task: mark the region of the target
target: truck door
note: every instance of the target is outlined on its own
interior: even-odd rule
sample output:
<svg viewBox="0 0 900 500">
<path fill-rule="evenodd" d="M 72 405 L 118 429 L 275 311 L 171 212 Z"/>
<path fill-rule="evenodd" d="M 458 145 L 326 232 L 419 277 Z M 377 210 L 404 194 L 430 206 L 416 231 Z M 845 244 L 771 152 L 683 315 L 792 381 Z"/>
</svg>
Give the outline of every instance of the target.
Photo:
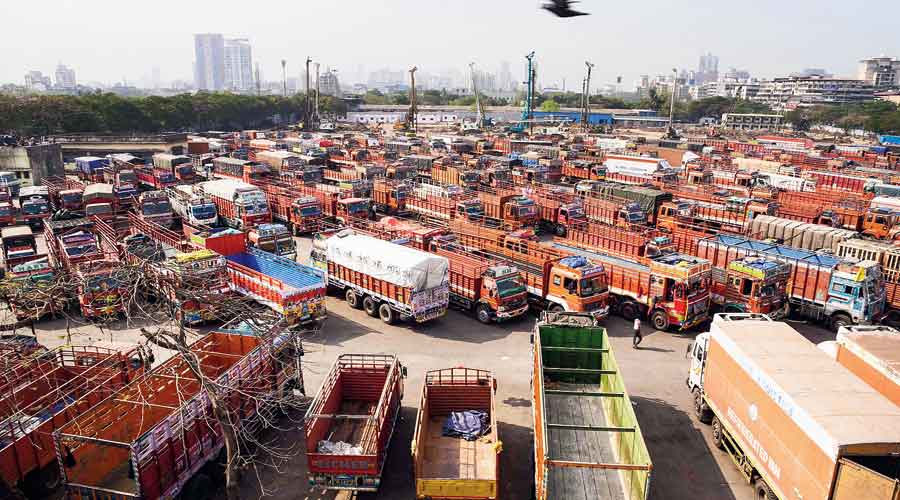
<svg viewBox="0 0 900 500">
<path fill-rule="evenodd" d="M 857 499 L 886 500 L 895 500 L 900 497 L 900 486 L 897 479 L 893 479 L 845 458 L 841 458 L 839 462 L 832 500 L 853 500 Z"/>
<path fill-rule="evenodd" d="M 702 334 L 697 336 L 696 340 L 690 346 L 688 351 L 691 358 L 691 367 L 689 375 L 689 385 L 692 389 L 696 387 L 702 387 L 704 370 L 703 369 L 706 353 L 708 334 Z"/>
<path fill-rule="evenodd" d="M 667 287 L 671 292 L 673 307 L 676 312 L 684 315 L 684 320 L 687 320 L 688 304 L 687 291 L 687 284 L 683 282 L 673 282 L 675 281 L 667 278 Z"/>
</svg>

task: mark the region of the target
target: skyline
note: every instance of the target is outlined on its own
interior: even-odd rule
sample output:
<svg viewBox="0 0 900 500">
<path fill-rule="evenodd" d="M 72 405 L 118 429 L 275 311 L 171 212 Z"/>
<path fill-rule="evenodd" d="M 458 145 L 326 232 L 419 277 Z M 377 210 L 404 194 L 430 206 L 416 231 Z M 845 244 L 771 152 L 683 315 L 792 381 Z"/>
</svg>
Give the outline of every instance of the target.
<svg viewBox="0 0 900 500">
<path fill-rule="evenodd" d="M 61 0 L 56 8 L 37 16 L 21 3 L 5 6 L 10 18 L 2 35 L 6 47 L 15 47 L 0 70 L 0 82 L 21 84 L 27 71 L 37 70 L 49 75 L 60 62 L 76 70 L 78 82 L 137 82 L 153 75 L 153 68 L 159 68 L 158 79 L 193 81 L 194 33 L 211 32 L 249 40 L 265 79 L 281 79 L 280 59 L 288 60 L 288 77 L 297 77 L 307 56 L 341 73 L 344 81 L 355 81 L 361 65 L 365 73 L 382 68 L 401 69 L 415 65 L 425 72 L 465 71 L 473 60 L 480 70 L 497 73 L 503 61 L 509 62 L 514 80 L 523 79 L 525 53 L 535 49 L 543 82 L 560 84 L 565 77 L 569 88 L 578 87 L 586 60 L 593 61 L 596 85 L 613 82 L 621 75 L 625 89 L 641 75 L 667 74 L 673 68 L 696 69 L 701 55 L 710 52 L 719 57 L 721 73 L 732 67 L 748 70 L 755 78 L 785 76 L 808 67 L 823 67 L 836 76 L 855 76 L 858 60 L 881 55 L 900 57 L 900 42 L 890 21 L 900 15 L 900 6 L 886 1 L 863 1 L 864 8 L 845 13 L 836 1 L 814 2 L 803 0 L 788 5 L 762 0 L 751 10 L 707 2 L 675 5 L 649 0 L 637 14 L 625 5 L 608 5 L 586 0 L 580 6 L 594 15 L 564 20 L 547 15 L 537 7 L 514 0 L 498 0 L 487 4 L 458 0 L 450 10 L 444 4 L 406 0 L 394 0 L 391 10 L 369 2 L 351 1 L 285 7 L 269 0 L 254 3 L 254 15 L 235 15 L 243 10 L 240 2 L 193 2 L 189 4 L 161 0 L 143 11 L 126 13 L 110 0 L 85 1 Z M 97 29 L 73 26 L 91 19 Z M 737 10 L 738 30 L 728 20 Z M 648 11 L 658 15 L 640 17 Z"/>
</svg>

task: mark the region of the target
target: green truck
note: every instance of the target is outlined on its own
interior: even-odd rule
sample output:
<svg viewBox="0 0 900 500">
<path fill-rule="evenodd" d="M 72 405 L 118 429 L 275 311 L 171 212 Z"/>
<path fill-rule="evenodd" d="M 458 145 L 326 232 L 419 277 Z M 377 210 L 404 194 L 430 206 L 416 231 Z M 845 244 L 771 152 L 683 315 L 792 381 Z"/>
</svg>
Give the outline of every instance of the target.
<svg viewBox="0 0 900 500">
<path fill-rule="evenodd" d="M 535 500 L 605 500 L 610 499 L 647 500 L 652 466 L 649 454 L 605 331 L 591 316 L 575 313 L 546 313 L 535 326 L 533 338 L 533 394 L 535 485 Z"/>
</svg>

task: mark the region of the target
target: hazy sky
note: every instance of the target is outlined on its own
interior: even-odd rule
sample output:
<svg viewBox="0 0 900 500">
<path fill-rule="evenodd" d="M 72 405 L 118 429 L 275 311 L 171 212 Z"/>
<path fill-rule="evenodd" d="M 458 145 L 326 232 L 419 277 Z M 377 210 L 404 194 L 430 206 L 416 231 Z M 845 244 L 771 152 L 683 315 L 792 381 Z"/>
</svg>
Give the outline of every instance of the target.
<svg viewBox="0 0 900 500">
<path fill-rule="evenodd" d="M 884 54 L 900 58 L 900 3 L 896 0 L 763 0 L 749 1 L 669 0 L 617 1 L 583 0 L 577 7 L 593 15 L 571 19 L 559 19 L 540 9 L 538 0 L 392 0 L 388 1 L 356 0 L 283 1 L 263 0 L 143 0 L 52 0 L 48 1 L 0 0 L 0 45 L 4 57 L 0 69 L 0 82 L 22 82 L 26 71 L 35 69 L 51 75 L 58 61 L 75 68 L 78 82 L 140 81 L 158 66 L 162 80 L 192 79 L 193 33 L 214 32 L 249 38 L 266 79 L 280 79 L 280 59 L 287 59 L 289 75 L 298 75 L 307 55 L 353 78 L 361 65 L 366 72 L 387 66 L 402 70 L 416 64 L 426 72 L 465 67 L 472 60 L 485 70 L 496 71 L 501 61 L 509 61 L 516 80 L 524 73 L 524 54 L 535 49 L 545 85 L 567 78 L 567 88 L 576 87 L 583 76 L 585 59 L 594 62 L 597 85 L 622 77 L 627 87 L 641 74 L 669 73 L 672 67 L 697 68 L 699 54 L 709 50 L 720 57 L 720 72 L 732 66 L 747 69 L 755 76 L 779 76 L 808 67 L 822 67 L 840 76 L 854 75 L 858 59 Z"/>
</svg>

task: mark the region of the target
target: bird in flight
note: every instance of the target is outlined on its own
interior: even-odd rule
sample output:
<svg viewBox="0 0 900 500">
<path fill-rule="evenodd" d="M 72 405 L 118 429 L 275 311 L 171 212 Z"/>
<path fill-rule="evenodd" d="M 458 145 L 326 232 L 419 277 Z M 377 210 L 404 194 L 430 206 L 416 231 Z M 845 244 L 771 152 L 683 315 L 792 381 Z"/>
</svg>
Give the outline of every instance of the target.
<svg viewBox="0 0 900 500">
<path fill-rule="evenodd" d="M 553 0 L 549 3 L 545 3 L 542 8 L 551 12 L 560 17 L 565 18 L 588 15 L 588 13 L 572 10 L 571 5 L 579 2 L 568 0 Z"/>
</svg>

